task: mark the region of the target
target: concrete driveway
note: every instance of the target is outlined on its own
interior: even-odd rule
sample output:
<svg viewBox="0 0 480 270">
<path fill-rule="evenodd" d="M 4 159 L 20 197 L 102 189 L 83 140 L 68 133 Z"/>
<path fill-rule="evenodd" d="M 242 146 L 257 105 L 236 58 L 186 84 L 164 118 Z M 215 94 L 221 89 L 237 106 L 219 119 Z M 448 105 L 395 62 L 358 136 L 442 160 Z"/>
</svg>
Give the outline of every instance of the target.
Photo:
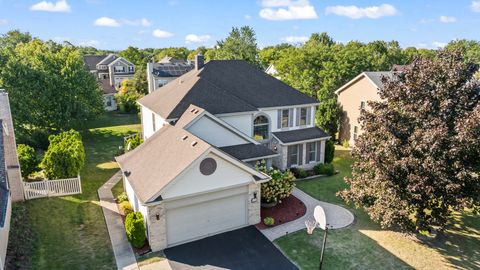
<svg viewBox="0 0 480 270">
<path fill-rule="evenodd" d="M 279 270 L 288 269 L 298 269 L 295 265 L 288 260 L 268 239 L 253 226 L 248 227 L 225 233 L 166 249 L 164 252 L 173 270 L 202 269 L 232 269 L 236 270 L 267 269 L 275 269 Z"/>
</svg>

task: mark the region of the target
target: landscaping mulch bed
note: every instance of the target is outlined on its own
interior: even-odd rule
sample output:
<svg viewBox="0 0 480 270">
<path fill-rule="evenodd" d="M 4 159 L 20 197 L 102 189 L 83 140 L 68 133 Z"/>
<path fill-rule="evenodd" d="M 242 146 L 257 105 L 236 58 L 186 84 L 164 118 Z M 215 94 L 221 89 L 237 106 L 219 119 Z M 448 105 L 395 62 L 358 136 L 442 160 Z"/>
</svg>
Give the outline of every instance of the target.
<svg viewBox="0 0 480 270">
<path fill-rule="evenodd" d="M 255 225 L 259 230 L 265 229 L 286 223 L 297 219 L 305 215 L 306 211 L 306 207 L 304 203 L 293 195 L 292 195 L 282 201 L 282 203 L 270 208 L 261 208 L 261 222 Z M 263 222 L 264 217 L 273 217 L 275 221 L 274 226 L 266 226 Z"/>
<path fill-rule="evenodd" d="M 151 249 L 148 242 L 148 239 L 147 239 L 144 246 L 141 248 L 137 248 L 132 245 L 131 246 L 136 257 L 143 255 L 151 251 Z M 122 219 L 123 224 L 125 224 L 126 215 L 123 212 L 120 206 L 121 205 L 117 203 L 117 207 L 119 211 L 119 213 Z"/>
</svg>

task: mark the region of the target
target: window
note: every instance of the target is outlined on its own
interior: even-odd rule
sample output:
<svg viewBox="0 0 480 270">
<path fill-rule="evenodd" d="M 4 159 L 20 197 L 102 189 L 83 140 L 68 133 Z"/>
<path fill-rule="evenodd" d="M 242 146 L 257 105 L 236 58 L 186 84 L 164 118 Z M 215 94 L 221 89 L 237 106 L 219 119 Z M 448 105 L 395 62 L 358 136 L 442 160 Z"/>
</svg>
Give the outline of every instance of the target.
<svg viewBox="0 0 480 270">
<path fill-rule="evenodd" d="M 157 83 L 158 87 L 161 87 L 167 84 L 168 82 L 168 80 L 160 79 L 161 80 L 157 80 Z"/>
<path fill-rule="evenodd" d="M 299 163 L 299 146 L 297 145 L 292 145 L 294 146 L 289 146 L 290 154 L 289 159 L 290 165 L 298 165 Z"/>
<path fill-rule="evenodd" d="M 281 128 L 284 128 L 289 127 L 289 122 L 290 110 L 286 109 L 287 110 L 282 110 L 281 113 Z"/>
<path fill-rule="evenodd" d="M 265 140 L 269 138 L 269 121 L 267 117 L 263 115 L 259 115 L 261 116 L 256 117 L 253 124 L 254 127 L 253 136 L 255 140 L 260 141 Z"/>
<path fill-rule="evenodd" d="M 112 106 L 112 97 L 111 96 L 107 96 L 106 106 L 108 107 Z"/>
<path fill-rule="evenodd" d="M 361 101 L 360 104 L 360 110 L 364 110 L 365 108 L 365 101 Z"/>
<path fill-rule="evenodd" d="M 156 114 L 152 113 L 152 124 L 153 130 L 155 133 L 156 129 L 155 116 L 155 115 Z"/>
<path fill-rule="evenodd" d="M 310 162 L 315 162 L 316 160 L 317 146 L 317 142 L 313 142 L 311 143 L 307 143 L 306 148 L 307 146 L 307 163 Z"/>
<path fill-rule="evenodd" d="M 124 66 L 115 66 L 114 69 L 115 72 L 125 72 L 125 70 Z"/>
<path fill-rule="evenodd" d="M 354 140 L 357 140 L 358 134 L 358 126 L 354 126 L 353 137 Z"/>
<path fill-rule="evenodd" d="M 307 108 L 300 108 L 299 113 L 299 125 L 302 126 L 307 125 Z"/>
</svg>

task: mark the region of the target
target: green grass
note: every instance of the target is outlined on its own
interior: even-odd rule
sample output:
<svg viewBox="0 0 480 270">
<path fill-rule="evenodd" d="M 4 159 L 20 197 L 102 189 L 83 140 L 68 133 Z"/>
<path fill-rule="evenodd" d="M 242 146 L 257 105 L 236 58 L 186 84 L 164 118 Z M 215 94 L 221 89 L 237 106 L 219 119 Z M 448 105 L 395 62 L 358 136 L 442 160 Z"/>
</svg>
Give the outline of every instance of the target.
<svg viewBox="0 0 480 270">
<path fill-rule="evenodd" d="M 351 166 L 352 160 L 348 151 L 337 148 L 334 166 L 341 172 L 334 176 L 297 183 L 299 188 L 320 200 L 344 205 L 356 215 L 354 224 L 344 229 L 329 231 L 324 265 L 325 269 L 449 269 L 453 268 L 468 269 L 480 269 L 480 217 L 467 212 L 462 215 L 456 215 L 453 223 L 449 226 L 444 239 L 440 240 L 427 239 L 423 237 L 414 237 L 388 230 L 382 230 L 376 223 L 372 222 L 366 213 L 362 210 L 347 206 L 334 193 L 347 187 L 343 179 L 346 176 L 351 174 Z M 304 269 L 314 269 L 318 268 L 323 231 L 316 229 L 313 235 L 307 235 L 305 230 L 291 234 L 276 240 L 276 243 L 287 255 L 291 259 Z"/>
<path fill-rule="evenodd" d="M 86 161 L 85 166 L 81 173 L 83 193 L 79 195 L 31 200 L 24 203 L 28 214 L 24 218 L 30 225 L 34 234 L 32 243 L 33 249 L 31 256 L 31 264 L 26 269 L 116 269 L 112 250 L 102 211 L 99 205 L 97 192 L 98 188 L 112 176 L 119 169 L 113 158 L 118 152 L 118 146 L 122 145 L 124 135 L 140 130 L 138 117 L 121 115 L 110 113 L 91 124 L 92 128 L 82 133 L 86 154 Z M 16 246 L 16 239 L 10 239 L 10 243 Z"/>
<path fill-rule="evenodd" d="M 112 193 L 115 199 L 116 198 L 117 198 L 120 194 L 124 192 L 123 181 L 119 181 L 112 189 Z"/>
</svg>

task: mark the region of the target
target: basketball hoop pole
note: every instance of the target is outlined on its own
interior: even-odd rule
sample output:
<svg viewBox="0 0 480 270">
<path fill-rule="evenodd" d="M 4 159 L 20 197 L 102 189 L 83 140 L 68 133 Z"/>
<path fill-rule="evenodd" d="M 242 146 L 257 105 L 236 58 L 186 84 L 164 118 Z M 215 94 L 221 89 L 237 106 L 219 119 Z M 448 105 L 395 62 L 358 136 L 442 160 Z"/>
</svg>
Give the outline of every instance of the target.
<svg viewBox="0 0 480 270">
<path fill-rule="evenodd" d="M 323 241 L 321 255 L 320 259 L 319 270 L 323 269 L 322 268 L 322 266 L 324 255 L 326 243 L 328 231 L 328 224 L 326 224 L 325 229 Z"/>
</svg>

